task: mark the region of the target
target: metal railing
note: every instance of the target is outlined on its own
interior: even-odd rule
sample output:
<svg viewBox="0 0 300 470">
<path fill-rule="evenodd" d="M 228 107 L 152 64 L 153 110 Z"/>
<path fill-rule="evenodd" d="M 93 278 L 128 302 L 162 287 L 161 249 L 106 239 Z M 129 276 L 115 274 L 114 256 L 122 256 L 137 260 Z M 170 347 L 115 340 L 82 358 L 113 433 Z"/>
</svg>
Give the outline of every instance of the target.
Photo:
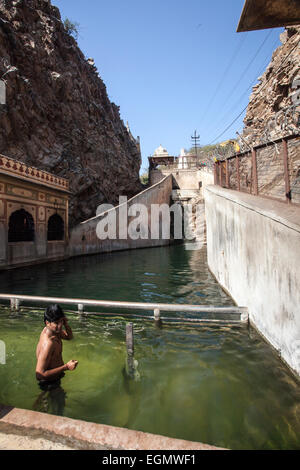
<svg viewBox="0 0 300 470">
<path fill-rule="evenodd" d="M 294 203 L 299 204 L 300 200 L 296 195 L 300 193 L 300 184 L 297 178 L 299 170 L 299 165 L 298 160 L 289 156 L 289 146 L 296 145 L 300 148 L 300 134 L 292 134 L 285 137 L 281 137 L 276 140 L 257 145 L 243 152 L 236 153 L 226 158 L 220 159 L 214 164 L 214 184 L 230 189 L 280 200 L 290 203 Z M 260 156 L 266 147 L 271 148 L 272 152 L 276 157 Z M 275 191 L 273 194 L 271 187 L 275 186 Z"/>
<path fill-rule="evenodd" d="M 77 305 L 77 313 L 81 315 L 124 316 L 130 316 L 147 320 L 151 319 L 157 322 L 172 320 L 197 323 L 201 322 L 220 323 L 248 323 L 248 309 L 244 307 L 231 306 L 225 307 L 204 305 L 182 304 L 146 303 L 139 302 L 115 301 L 69 298 L 21 295 L 11 294 L 0 294 L 0 300 L 6 300 L 10 302 L 10 307 L 12 311 L 18 311 L 20 308 L 20 303 L 24 302 L 32 304 L 39 303 L 54 303 L 66 305 Z M 131 313 L 121 313 L 91 312 L 83 310 L 86 307 L 95 307 L 138 310 L 153 311 L 153 316 L 139 315 Z M 174 317 L 162 317 L 160 312 L 186 312 L 203 314 L 207 317 L 196 318 Z M 224 314 L 226 318 L 220 319 L 216 317 Z M 233 315 L 238 318 L 233 319 Z"/>
</svg>

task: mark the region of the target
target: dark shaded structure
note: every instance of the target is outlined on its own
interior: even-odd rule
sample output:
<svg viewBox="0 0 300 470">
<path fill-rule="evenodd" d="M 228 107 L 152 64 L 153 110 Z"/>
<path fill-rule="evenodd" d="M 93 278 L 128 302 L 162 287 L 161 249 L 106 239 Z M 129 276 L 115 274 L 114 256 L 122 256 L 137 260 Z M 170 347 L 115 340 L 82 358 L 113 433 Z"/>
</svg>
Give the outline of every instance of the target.
<svg viewBox="0 0 300 470">
<path fill-rule="evenodd" d="M 244 6 L 237 29 L 237 32 L 242 32 L 261 29 L 265 29 L 277 27 L 290 26 L 300 24 L 300 0 L 246 0 Z"/>
<path fill-rule="evenodd" d="M 158 168 L 156 167 L 160 165 L 167 166 L 173 165 L 176 161 L 176 157 L 167 155 L 168 156 L 154 156 L 148 157 L 149 163 L 149 167 L 150 171 L 152 169 Z"/>
<path fill-rule="evenodd" d="M 35 232 L 34 225 L 34 221 L 32 215 L 28 212 L 23 209 L 21 209 L 12 213 L 9 219 L 8 242 L 15 242 L 34 241 Z"/>
<path fill-rule="evenodd" d="M 48 221 L 47 240 L 50 241 L 55 241 L 64 240 L 64 222 L 61 216 L 60 216 L 56 213 L 51 216 Z"/>
</svg>

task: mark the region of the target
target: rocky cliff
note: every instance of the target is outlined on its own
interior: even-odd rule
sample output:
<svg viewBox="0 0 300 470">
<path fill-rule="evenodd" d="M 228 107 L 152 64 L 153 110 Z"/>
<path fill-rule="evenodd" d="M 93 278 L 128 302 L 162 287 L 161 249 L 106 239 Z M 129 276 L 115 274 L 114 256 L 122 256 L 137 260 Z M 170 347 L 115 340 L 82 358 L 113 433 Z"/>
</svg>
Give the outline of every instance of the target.
<svg viewBox="0 0 300 470">
<path fill-rule="evenodd" d="M 6 105 L 0 109 L 0 153 L 23 161 L 28 164 L 69 179 L 72 195 L 70 205 L 70 223 L 74 224 L 95 215 L 97 205 L 104 202 L 117 203 L 120 194 L 130 197 L 141 189 L 138 175 L 141 162 L 139 146 L 120 118 L 118 106 L 109 101 L 105 85 L 99 76 L 93 61 L 85 58 L 73 37 L 66 32 L 58 9 L 51 5 L 51 0 L 0 0 L 0 75 L 6 83 Z"/>
<path fill-rule="evenodd" d="M 246 141 L 251 145 L 256 145 L 288 135 L 299 132 L 300 122 L 299 123 L 300 109 L 299 91 L 300 85 L 300 27 L 288 27 L 280 37 L 282 45 L 274 51 L 271 62 L 262 76 L 258 79 L 260 83 L 254 87 L 252 92 L 244 121 L 245 125 L 243 136 Z M 241 145 L 243 148 L 243 141 Z"/>
</svg>

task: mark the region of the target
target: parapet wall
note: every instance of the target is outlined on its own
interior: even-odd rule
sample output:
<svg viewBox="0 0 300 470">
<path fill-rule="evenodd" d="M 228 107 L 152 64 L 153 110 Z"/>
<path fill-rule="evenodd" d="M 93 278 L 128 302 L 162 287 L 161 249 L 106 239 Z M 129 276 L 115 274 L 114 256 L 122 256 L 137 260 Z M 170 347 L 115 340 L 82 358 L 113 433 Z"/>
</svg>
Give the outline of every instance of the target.
<svg viewBox="0 0 300 470">
<path fill-rule="evenodd" d="M 149 230 L 147 238 L 139 238 L 135 240 L 131 239 L 127 234 L 120 236 L 120 221 L 124 213 L 124 204 L 117 206 L 112 209 L 79 224 L 71 230 L 69 246 L 69 255 L 73 256 L 131 249 L 167 245 L 170 243 L 170 239 L 151 239 L 151 235 L 150 231 L 151 227 L 150 221 L 151 209 L 151 204 L 166 204 L 170 206 L 172 190 L 172 176 L 170 175 L 165 177 L 158 183 L 143 191 L 127 201 L 127 210 L 135 204 L 140 204 L 147 208 L 149 217 Z M 116 222 L 116 239 L 110 239 L 100 240 L 97 235 L 97 225 L 105 217 L 107 218 L 109 212 L 114 214 Z M 126 219 L 128 227 L 134 218 L 127 215 Z"/>
<path fill-rule="evenodd" d="M 150 172 L 150 183 L 154 184 L 162 180 L 166 175 L 172 175 L 174 189 L 189 190 L 198 190 L 201 194 L 204 187 L 208 184 L 213 184 L 214 178 L 213 171 L 208 169 L 180 169 L 174 168 L 170 169 L 166 167 L 164 169 L 163 167 L 159 169 L 152 169 Z"/>
<path fill-rule="evenodd" d="M 268 199 L 214 186 L 208 186 L 205 191 L 205 206 L 206 214 L 208 265 L 217 280 L 230 294 L 238 305 L 248 307 L 250 320 L 277 351 L 293 371 L 300 375 L 300 315 L 299 311 L 300 299 L 300 212 L 299 207 Z"/>
</svg>

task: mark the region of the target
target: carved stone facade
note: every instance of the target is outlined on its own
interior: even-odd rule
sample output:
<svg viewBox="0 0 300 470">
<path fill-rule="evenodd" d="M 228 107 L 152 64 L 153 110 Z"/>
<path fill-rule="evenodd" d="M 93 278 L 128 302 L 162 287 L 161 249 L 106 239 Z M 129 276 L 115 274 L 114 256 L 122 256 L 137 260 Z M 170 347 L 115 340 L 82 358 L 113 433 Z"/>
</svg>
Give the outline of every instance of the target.
<svg viewBox="0 0 300 470">
<path fill-rule="evenodd" d="M 63 258 L 67 255 L 68 235 L 68 210 L 69 198 L 68 181 L 63 178 L 59 178 L 47 172 L 36 169 L 16 160 L 0 155 L 0 269 L 42 261 Z"/>
</svg>

